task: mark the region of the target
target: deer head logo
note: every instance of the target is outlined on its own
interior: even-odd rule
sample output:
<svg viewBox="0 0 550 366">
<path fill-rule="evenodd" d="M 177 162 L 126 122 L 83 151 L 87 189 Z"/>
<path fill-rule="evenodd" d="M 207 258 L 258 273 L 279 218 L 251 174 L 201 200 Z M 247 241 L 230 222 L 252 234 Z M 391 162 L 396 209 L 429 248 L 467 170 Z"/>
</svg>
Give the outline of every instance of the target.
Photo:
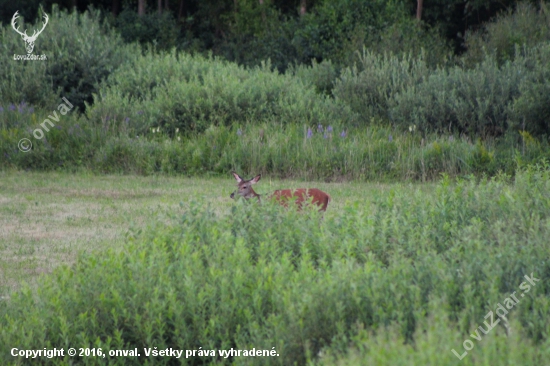
<svg viewBox="0 0 550 366">
<path fill-rule="evenodd" d="M 16 21 L 19 16 L 17 10 L 12 19 L 11 24 L 14 30 L 21 35 L 23 39 L 26 44 L 26 50 L 28 54 L 32 53 L 36 39 L 42 32 L 46 26 L 48 22 L 49 18 L 48 18 L 47 14 L 44 14 L 44 24 L 41 30 L 37 33 L 35 29 L 32 36 L 28 36 L 26 33 L 26 29 L 24 32 L 19 31 L 18 26 L 16 28 Z"/>
</svg>

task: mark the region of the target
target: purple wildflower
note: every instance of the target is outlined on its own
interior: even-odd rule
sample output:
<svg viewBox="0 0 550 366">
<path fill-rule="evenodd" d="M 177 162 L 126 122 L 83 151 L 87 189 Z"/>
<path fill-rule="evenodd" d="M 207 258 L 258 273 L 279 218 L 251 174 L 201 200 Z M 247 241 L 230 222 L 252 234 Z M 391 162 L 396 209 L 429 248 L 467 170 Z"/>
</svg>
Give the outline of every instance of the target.
<svg viewBox="0 0 550 366">
<path fill-rule="evenodd" d="M 237 131 L 237 135 L 240 136 L 242 135 L 242 130 L 239 128 Z"/>
<path fill-rule="evenodd" d="M 55 127 L 56 129 L 60 130 L 63 128 L 61 127 L 56 125 Z"/>
<path fill-rule="evenodd" d="M 140 115 L 144 113 L 141 109 L 140 111 L 137 112 L 138 115 Z"/>
<path fill-rule="evenodd" d="M 388 140 L 390 141 L 388 142 L 392 142 L 393 140 L 393 138 L 391 134 L 390 133 Z"/>
<path fill-rule="evenodd" d="M 340 137 L 345 138 L 347 135 L 346 131 L 344 129 L 340 135 Z"/>
<path fill-rule="evenodd" d="M 330 124 L 327 128 L 327 132 L 333 132 L 333 128 Z"/>
<path fill-rule="evenodd" d="M 325 132 L 323 136 L 326 140 L 328 137 L 327 133 Z"/>
<path fill-rule="evenodd" d="M 307 133 L 307 138 L 311 138 L 313 134 L 311 129 L 309 127 Z"/>
<path fill-rule="evenodd" d="M 28 110 L 29 113 L 34 113 L 34 107 L 30 107 Z"/>
<path fill-rule="evenodd" d="M 125 121 L 125 122 L 127 125 L 130 119 L 128 118 L 130 117 L 126 117 L 124 121 Z"/>
<path fill-rule="evenodd" d="M 14 111 L 16 108 L 14 104 L 10 104 L 9 109 L 10 111 Z"/>
<path fill-rule="evenodd" d="M 317 129 L 319 133 L 323 132 L 323 126 L 320 124 L 319 124 Z"/>
<path fill-rule="evenodd" d="M 0 106 L 0 112 L 3 112 L 4 111 L 3 107 Z"/>
</svg>

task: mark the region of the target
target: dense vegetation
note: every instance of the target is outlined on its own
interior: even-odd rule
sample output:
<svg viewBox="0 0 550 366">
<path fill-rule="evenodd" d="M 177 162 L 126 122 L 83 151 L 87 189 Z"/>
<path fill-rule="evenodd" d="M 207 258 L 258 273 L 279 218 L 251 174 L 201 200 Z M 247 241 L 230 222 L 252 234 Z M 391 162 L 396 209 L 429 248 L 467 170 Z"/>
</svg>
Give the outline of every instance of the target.
<svg viewBox="0 0 550 366">
<path fill-rule="evenodd" d="M 428 193 L 420 187 L 396 186 L 377 194 L 368 201 L 351 204 L 322 221 L 317 211 L 305 215 L 276 206 L 238 203 L 229 211 L 217 212 L 198 199 L 181 216 L 167 212 L 145 230 L 130 229 L 125 247 L 81 257 L 73 268 L 59 268 L 53 277 L 40 282 L 35 292 L 28 288 L 11 296 L 10 302 L 0 302 L 0 355 L 11 362 L 10 348 L 37 349 L 60 347 L 101 348 L 105 354 L 114 349 L 139 349 L 141 357 L 111 358 L 109 364 L 301 364 L 336 364 L 335 357 L 343 364 L 403 364 L 413 357 L 421 364 L 456 365 L 460 362 L 451 349 L 463 354 L 463 340 L 470 339 L 475 346 L 460 363 L 466 365 L 510 364 L 521 359 L 521 365 L 538 365 L 546 361 L 548 350 L 550 275 L 548 239 L 550 232 L 550 168 L 542 165 L 517 172 L 515 179 L 505 175 L 479 182 L 472 177 L 452 184 L 447 177 Z M 172 357 L 146 357 L 143 348 L 209 350 L 208 357 L 189 357 L 177 361 Z M 488 335 L 475 328 L 493 323 L 485 316 L 512 295 L 520 300 Z M 220 357 L 217 350 L 246 349 L 270 350 L 274 347 L 279 357 Z M 74 358 L 86 364 L 105 364 L 101 357 Z M 524 275 L 537 279 L 526 292 Z M 59 364 L 62 359 L 39 359 L 40 364 Z M 476 330 L 483 340 L 475 341 Z"/>
<path fill-rule="evenodd" d="M 545 2 L 426 0 L 423 13 L 414 20 L 415 2 L 402 0 L 230 1 L 159 1 L 160 11 L 145 7 L 138 12 L 125 1 L 73 1 L 71 5 L 93 4 L 96 8 L 67 12 L 68 4 L 34 0 L 22 5 L 21 14 L 31 20 L 21 29 L 36 29 L 43 22 L 37 4 L 44 4 L 50 22 L 37 41 L 34 53 L 47 55 L 47 61 L 14 61 L 26 48 L 10 25 L 15 3 L 0 0 L 0 169 L 90 171 L 96 173 L 171 174 L 209 176 L 237 172 L 330 181 L 438 181 L 428 193 L 425 186 L 399 185 L 323 218 L 316 212 L 301 214 L 275 206 L 238 203 L 228 212 L 211 208 L 202 200 L 185 204 L 182 217 L 169 212 L 144 230 L 130 230 L 125 245 L 102 253 L 82 254 L 74 267 L 61 267 L 38 284 L 0 299 L 0 363 L 26 364 L 27 360 L 9 357 L 11 348 L 28 349 L 87 347 L 108 351 L 139 348 L 143 356 L 112 358 L 108 364 L 177 364 L 174 358 L 146 357 L 142 348 L 208 350 L 209 357 L 195 356 L 179 360 L 185 364 L 389 364 L 486 365 L 503 364 L 542 365 L 548 358 L 549 307 L 550 151 L 550 13 Z M 521 298 L 501 323 L 477 343 L 487 313 L 521 289 Z M 278 357 L 222 358 L 216 350 L 275 349 Z M 71 363 L 104 364 L 104 358 L 40 359 L 41 364 Z M 521 285 L 527 275 L 539 279 L 527 293 Z M 450 350 L 463 354 L 468 339 L 474 346 L 461 362 Z"/>
<path fill-rule="evenodd" d="M 0 0 L 0 21 L 8 25 L 16 10 L 29 22 L 41 18 L 40 5 L 49 14 L 56 5 L 65 10 L 85 11 L 92 7 L 101 11 L 102 15 L 126 41 L 138 41 L 143 44 L 154 43 L 158 49 L 169 50 L 174 47 L 180 50 L 195 52 L 210 51 L 226 59 L 250 66 L 258 65 L 270 57 L 274 66 L 283 71 L 294 63 L 309 64 L 313 58 L 318 61 L 331 60 L 340 67 L 351 66 L 353 52 L 365 45 L 380 52 L 419 52 L 422 46 L 436 61 L 450 53 L 459 54 L 471 48 L 470 36 L 501 13 L 514 10 L 517 4 L 516 0 L 425 0 L 421 2 L 414 0 L 339 0 L 161 0 L 28 0 L 23 3 L 6 0 Z M 511 20 L 514 43 L 535 42 L 548 37 L 544 30 L 540 30 L 540 24 L 531 20 L 528 24 Z M 546 11 L 544 3 L 538 0 L 528 0 L 531 4 Z M 497 42 L 490 46 L 504 46 L 503 53 L 510 52 L 509 45 Z M 510 33 L 497 38 L 508 43 Z M 525 31 L 532 31 L 525 37 Z"/>
<path fill-rule="evenodd" d="M 522 3 L 512 12 L 502 15 L 483 30 L 467 37 L 468 50 L 458 58 L 438 59 L 436 49 L 404 49 L 396 53 L 386 48 L 383 37 L 369 47 L 364 46 L 355 52 L 352 66 L 338 59 L 291 66 L 282 74 L 268 59 L 257 66 L 247 68 L 214 56 L 155 50 L 151 47 L 125 43 L 99 11 L 67 14 L 54 8 L 47 28 L 55 37 L 42 35 L 37 49 L 49 56 L 48 62 L 15 61 L 7 56 L 23 52 L 22 42 L 8 25 L 2 26 L 0 67 L 9 75 L 0 81 L 0 167 L 31 169 L 90 169 L 97 172 L 174 173 L 226 173 L 231 169 L 270 172 L 279 176 L 324 179 L 433 179 L 444 171 L 452 176 L 504 172 L 511 174 L 518 168 L 547 157 L 550 113 L 550 43 L 550 16 L 542 2 L 539 10 L 528 3 Z M 55 121 L 49 117 L 62 101 L 63 96 L 76 107 Z M 31 151 L 23 153 L 17 147 L 21 138 L 29 138 L 34 145 Z M 32 135 L 37 129 L 45 135 L 41 140 Z"/>
</svg>

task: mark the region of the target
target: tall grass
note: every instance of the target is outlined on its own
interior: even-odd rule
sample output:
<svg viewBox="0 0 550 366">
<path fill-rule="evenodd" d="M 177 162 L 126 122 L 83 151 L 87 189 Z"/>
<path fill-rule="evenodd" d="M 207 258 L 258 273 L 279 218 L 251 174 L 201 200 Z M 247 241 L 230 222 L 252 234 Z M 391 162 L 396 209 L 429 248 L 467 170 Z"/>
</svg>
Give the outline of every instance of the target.
<svg viewBox="0 0 550 366">
<path fill-rule="evenodd" d="M 234 122 L 232 126 L 210 126 L 201 134 L 186 134 L 178 129 L 163 127 L 152 128 L 141 135 L 134 134 L 128 124 L 112 125 L 107 122 L 99 126 L 90 125 L 85 119 L 72 112 L 63 117 L 38 140 L 34 138 L 32 132 L 51 111 L 35 111 L 24 105 L 14 106 L 12 111 L 9 106 L 2 114 L 7 117 L 0 131 L 0 168 L 92 170 L 98 173 L 149 174 L 224 175 L 233 169 L 248 174 L 263 173 L 282 178 L 334 181 L 349 180 L 396 180 L 423 181 L 437 179 L 442 172 L 454 177 L 470 175 L 496 175 L 499 171 L 509 174 L 526 165 L 550 157 L 547 142 L 535 139 L 527 131 L 498 140 L 473 141 L 464 136 L 431 134 L 423 135 L 411 124 L 410 131 L 404 132 L 373 122 L 370 127 L 346 127 L 339 124 L 284 124 L 278 121 L 243 123 Z M 32 140 L 33 148 L 30 152 L 20 152 L 16 146 L 22 137 Z"/>
</svg>

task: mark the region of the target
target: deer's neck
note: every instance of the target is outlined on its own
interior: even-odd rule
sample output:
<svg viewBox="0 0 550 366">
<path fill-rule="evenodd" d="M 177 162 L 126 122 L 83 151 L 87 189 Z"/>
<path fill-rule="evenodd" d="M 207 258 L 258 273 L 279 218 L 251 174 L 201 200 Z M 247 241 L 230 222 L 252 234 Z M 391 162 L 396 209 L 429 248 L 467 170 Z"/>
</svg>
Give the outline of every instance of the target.
<svg viewBox="0 0 550 366">
<path fill-rule="evenodd" d="M 251 189 L 250 193 L 246 196 L 247 200 L 249 198 L 257 198 L 259 202 L 260 200 L 260 195 L 255 192 L 255 191 Z"/>
</svg>

